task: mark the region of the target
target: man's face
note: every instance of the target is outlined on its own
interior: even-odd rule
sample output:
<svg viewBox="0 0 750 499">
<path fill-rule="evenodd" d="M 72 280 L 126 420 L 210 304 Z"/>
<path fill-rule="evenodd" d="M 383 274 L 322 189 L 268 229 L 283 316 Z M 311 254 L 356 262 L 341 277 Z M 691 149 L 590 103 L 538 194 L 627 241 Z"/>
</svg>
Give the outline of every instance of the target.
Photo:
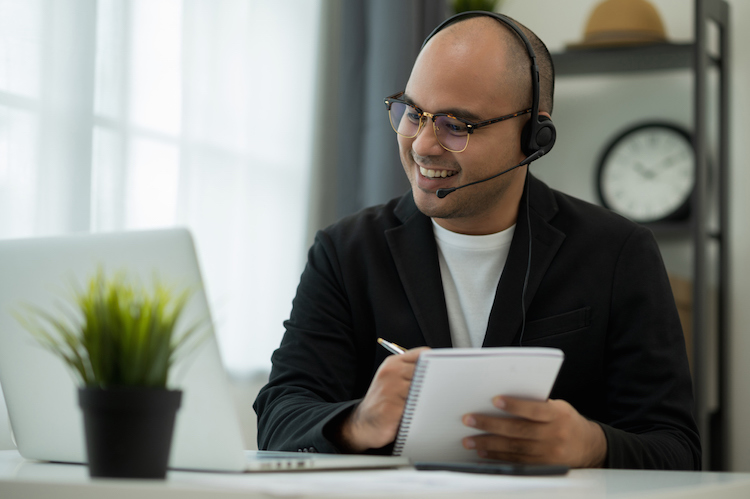
<svg viewBox="0 0 750 499">
<path fill-rule="evenodd" d="M 401 161 L 412 188 L 414 199 L 420 211 L 459 232 L 476 233 L 477 229 L 462 231 L 460 227 L 482 225 L 483 220 L 496 218 L 496 214 L 512 210 L 514 222 L 525 170 L 520 168 L 490 181 L 456 191 L 441 199 L 435 195 L 437 189 L 455 187 L 486 178 L 518 163 L 525 158 L 520 148 L 520 132 L 526 116 L 501 122 L 476 130 L 470 137 L 466 151 L 458 153 L 448 152 L 437 141 L 429 118 L 417 137 L 410 139 L 398 135 Z M 406 87 L 404 99 L 428 113 L 449 113 L 474 122 L 490 119 L 520 111 L 519 100 L 510 86 L 504 85 L 505 58 L 500 39 L 486 23 L 471 20 L 454 26 L 455 30 L 449 33 L 441 32 L 430 41 L 418 58 Z M 457 36 L 473 25 L 479 25 L 486 31 L 482 34 L 475 29 L 469 36 Z M 510 189 L 514 196 L 507 196 Z"/>
</svg>

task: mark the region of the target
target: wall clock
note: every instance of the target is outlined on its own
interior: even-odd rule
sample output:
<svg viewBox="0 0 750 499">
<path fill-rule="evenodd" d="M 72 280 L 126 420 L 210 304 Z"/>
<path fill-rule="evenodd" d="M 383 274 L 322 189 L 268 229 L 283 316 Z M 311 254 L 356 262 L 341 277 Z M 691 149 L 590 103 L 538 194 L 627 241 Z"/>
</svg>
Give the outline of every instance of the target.
<svg viewBox="0 0 750 499">
<path fill-rule="evenodd" d="M 685 218 L 689 212 L 690 200 L 695 186 L 695 156 L 690 134 L 680 127 L 668 123 L 652 122 L 633 126 L 617 136 L 608 144 L 600 158 L 597 170 L 598 191 L 602 205 L 639 223 L 645 223 Z"/>
</svg>

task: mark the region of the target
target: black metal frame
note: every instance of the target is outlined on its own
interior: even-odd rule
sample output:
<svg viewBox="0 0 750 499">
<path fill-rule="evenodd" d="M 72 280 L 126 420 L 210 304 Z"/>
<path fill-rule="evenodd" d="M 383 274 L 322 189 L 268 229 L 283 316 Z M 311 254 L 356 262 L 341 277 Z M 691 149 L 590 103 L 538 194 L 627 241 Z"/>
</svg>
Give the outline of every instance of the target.
<svg viewBox="0 0 750 499">
<path fill-rule="evenodd" d="M 729 308 L 729 245 L 728 222 L 730 129 L 729 112 L 729 60 L 730 41 L 729 6 L 725 0 L 695 0 L 695 46 L 694 57 L 695 91 L 694 106 L 695 146 L 697 158 L 697 184 L 695 204 L 697 208 L 693 221 L 693 241 L 695 249 L 694 304 L 694 331 L 702 333 L 694 335 L 694 356 L 700 356 L 702 362 L 695 364 L 703 370 L 695 372 L 697 413 L 706 455 L 704 461 L 711 469 L 722 470 L 727 468 L 728 387 L 729 357 L 727 328 Z M 708 69 L 710 64 L 715 64 L 718 70 L 719 82 L 717 173 L 718 179 L 716 196 L 718 216 L 718 225 L 713 231 L 709 225 L 705 207 L 709 207 L 708 136 Z M 718 243 L 718 277 L 717 316 L 715 320 L 717 344 L 717 375 L 718 405 L 712 413 L 708 404 L 708 379 L 705 373 L 708 335 L 711 331 L 711 318 L 709 314 L 710 264 L 707 253 L 710 238 Z M 714 22 L 718 29 L 718 53 L 715 57 L 709 53 L 708 22 Z"/>
<path fill-rule="evenodd" d="M 697 419 L 702 438 L 705 469 L 727 470 L 728 388 L 729 360 L 728 323 L 730 289 L 729 282 L 729 224 L 730 82 L 729 63 L 730 41 L 729 6 L 726 0 L 694 0 L 695 20 L 694 43 L 680 44 L 662 44 L 623 48 L 570 50 L 552 55 L 557 76 L 634 72 L 670 69 L 692 69 L 694 80 L 693 142 L 696 155 L 696 182 L 689 223 L 662 224 L 651 227 L 657 235 L 669 237 L 681 234 L 690 235 L 694 252 L 693 273 L 693 372 Z M 709 352 L 710 336 L 715 329 L 717 346 L 716 371 L 718 404 L 710 408 Z M 718 69 L 718 116 L 709 116 L 708 107 L 709 96 L 708 73 L 711 67 Z M 709 53 L 708 22 L 714 23 L 718 29 L 718 54 Z M 718 124 L 717 146 L 711 158 L 708 122 L 715 117 Z M 711 272 L 717 272 L 716 315 L 712 316 Z M 713 240 L 718 246 L 716 267 L 710 260 L 709 245 Z M 709 222 L 708 209 L 716 209 L 718 216 L 714 228 Z M 715 169 L 715 174 L 709 176 L 709 169 Z"/>
</svg>

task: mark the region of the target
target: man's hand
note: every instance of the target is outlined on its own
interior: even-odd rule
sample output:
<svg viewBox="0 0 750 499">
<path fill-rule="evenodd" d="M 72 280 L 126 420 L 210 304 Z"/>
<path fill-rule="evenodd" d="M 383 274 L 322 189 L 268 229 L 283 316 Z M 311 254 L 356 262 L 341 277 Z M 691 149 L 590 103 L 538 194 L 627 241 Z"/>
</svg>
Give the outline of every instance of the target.
<svg viewBox="0 0 750 499">
<path fill-rule="evenodd" d="M 604 463 L 607 451 L 607 445 L 603 430 L 599 425 L 583 417 L 568 403 L 562 400 L 550 400 L 543 402 L 525 400 L 509 397 L 499 396 L 492 400 L 495 406 L 519 418 L 496 417 L 477 414 L 468 414 L 463 417 L 463 424 L 483 431 L 487 434 L 466 437 L 463 441 L 464 448 L 475 449 L 480 457 L 528 463 L 563 464 L 576 468 L 589 467 L 601 467 Z"/>
<path fill-rule="evenodd" d="M 347 418 L 343 421 L 339 435 L 340 443 L 350 452 L 361 452 L 371 448 L 380 448 L 394 440 L 396 435 L 407 397 L 417 360 L 421 352 L 426 351 L 427 347 L 409 350 L 405 354 L 388 356 L 379 367 L 364 398 Z"/>
</svg>

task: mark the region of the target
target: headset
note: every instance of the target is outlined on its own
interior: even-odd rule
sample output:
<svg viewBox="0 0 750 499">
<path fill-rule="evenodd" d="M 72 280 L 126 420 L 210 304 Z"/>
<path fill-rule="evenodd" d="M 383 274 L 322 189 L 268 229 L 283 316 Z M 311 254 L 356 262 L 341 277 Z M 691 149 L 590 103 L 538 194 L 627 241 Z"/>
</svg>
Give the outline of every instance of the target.
<svg viewBox="0 0 750 499">
<path fill-rule="evenodd" d="M 524 127 L 521 136 L 521 148 L 529 160 L 533 155 L 535 159 L 549 152 L 555 143 L 556 137 L 556 129 L 550 118 L 539 114 L 540 86 L 539 72 L 536 60 L 536 55 L 530 42 L 521 29 L 509 18 L 501 14 L 485 11 L 467 11 L 455 15 L 449 18 L 436 27 L 425 39 L 420 50 L 427 44 L 429 40 L 446 27 L 453 24 L 462 19 L 483 16 L 493 18 L 515 32 L 521 40 L 526 48 L 531 62 L 530 66 L 532 86 L 532 106 L 530 118 Z"/>
</svg>

